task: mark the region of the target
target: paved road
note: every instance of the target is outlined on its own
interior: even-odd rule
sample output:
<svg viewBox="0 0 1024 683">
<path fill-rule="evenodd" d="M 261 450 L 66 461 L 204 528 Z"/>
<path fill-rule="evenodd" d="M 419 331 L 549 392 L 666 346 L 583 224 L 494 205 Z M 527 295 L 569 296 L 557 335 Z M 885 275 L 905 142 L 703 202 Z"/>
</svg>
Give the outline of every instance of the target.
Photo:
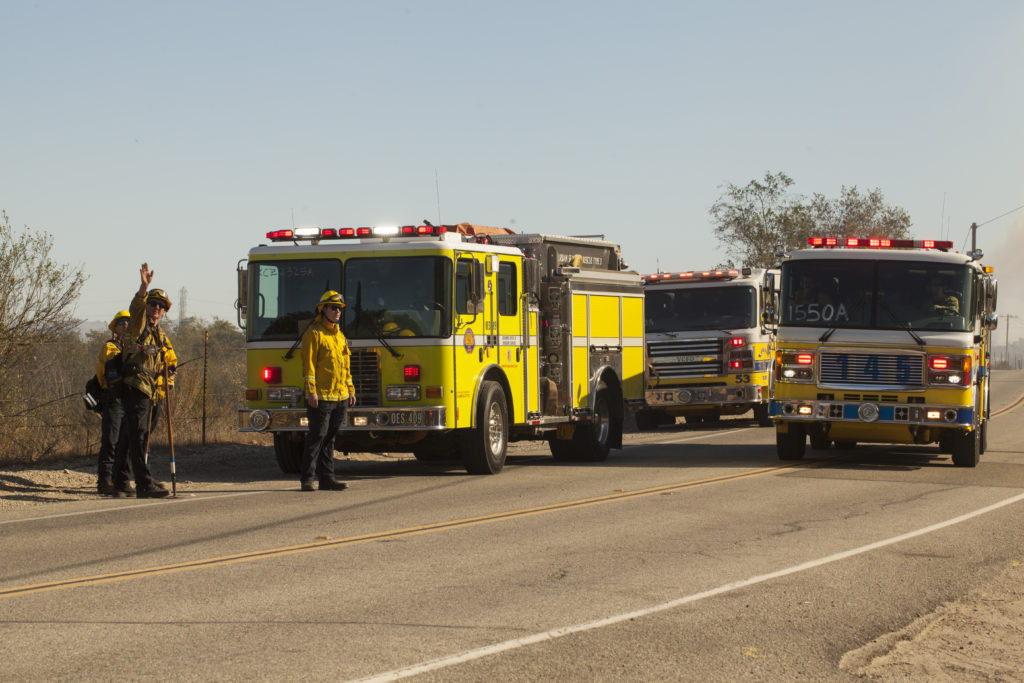
<svg viewBox="0 0 1024 683">
<path fill-rule="evenodd" d="M 1024 557 L 1024 434 L 1018 409 L 996 414 L 987 451 L 977 469 L 956 468 L 934 449 L 865 447 L 816 454 L 798 465 L 776 460 L 773 431 L 735 420 L 714 429 L 671 429 L 631 437 L 628 447 L 600 465 L 557 465 L 537 445 L 518 445 L 504 474 L 481 478 L 412 461 L 362 464 L 346 472 L 354 483 L 349 492 L 302 494 L 291 480 L 269 479 L 164 501 L 88 501 L 4 513 L 0 518 L 0 651 L 4 679 L 209 679 L 390 678 L 417 673 L 421 680 L 664 679 L 852 679 L 837 666 L 843 654 L 976 588 Z M 1024 394 L 1024 372 L 997 374 L 993 392 L 997 410 Z"/>
</svg>

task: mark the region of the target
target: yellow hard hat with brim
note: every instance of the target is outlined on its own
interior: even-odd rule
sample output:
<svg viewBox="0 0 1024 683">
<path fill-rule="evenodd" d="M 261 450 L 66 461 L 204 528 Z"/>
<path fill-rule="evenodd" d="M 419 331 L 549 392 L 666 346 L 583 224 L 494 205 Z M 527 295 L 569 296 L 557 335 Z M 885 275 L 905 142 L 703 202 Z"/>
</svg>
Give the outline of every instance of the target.
<svg viewBox="0 0 1024 683">
<path fill-rule="evenodd" d="M 151 289 L 148 293 L 146 299 L 147 304 L 155 301 L 161 303 L 166 310 L 169 310 L 171 306 L 170 300 L 162 289 Z"/>
<path fill-rule="evenodd" d="M 331 290 L 324 293 L 321 297 L 317 307 L 317 312 L 322 312 L 323 306 L 330 304 L 337 305 L 343 308 L 345 307 L 345 303 L 343 295 L 335 291 Z"/>
<path fill-rule="evenodd" d="M 118 322 L 122 320 L 130 320 L 130 312 L 126 310 L 122 310 L 117 313 L 112 319 L 108 326 L 108 327 L 113 333 L 115 330 L 115 328 Z"/>
</svg>

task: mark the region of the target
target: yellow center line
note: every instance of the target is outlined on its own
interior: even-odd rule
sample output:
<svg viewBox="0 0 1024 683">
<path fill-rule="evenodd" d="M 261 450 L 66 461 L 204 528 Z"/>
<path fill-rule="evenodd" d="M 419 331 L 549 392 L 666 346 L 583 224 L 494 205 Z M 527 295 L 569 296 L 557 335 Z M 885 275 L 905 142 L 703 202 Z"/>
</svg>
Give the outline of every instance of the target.
<svg viewBox="0 0 1024 683">
<path fill-rule="evenodd" d="M 95 576 L 75 577 L 43 583 L 0 589 L 0 599 L 37 593 L 116 582 L 279 557 L 301 553 L 438 532 L 510 520 L 536 515 L 570 510 L 760 476 L 795 468 L 818 467 L 827 461 L 805 461 L 743 471 L 699 480 L 669 484 L 629 491 L 621 491 L 594 497 L 429 524 L 336 539 L 321 540 L 314 542 L 224 556 L 199 559 L 180 563 L 128 570 Z"/>
<path fill-rule="evenodd" d="M 994 412 L 990 415 L 990 419 L 1000 416 L 1017 408 L 1022 403 L 1024 403 L 1024 393 L 1022 393 L 1009 405 Z"/>
</svg>

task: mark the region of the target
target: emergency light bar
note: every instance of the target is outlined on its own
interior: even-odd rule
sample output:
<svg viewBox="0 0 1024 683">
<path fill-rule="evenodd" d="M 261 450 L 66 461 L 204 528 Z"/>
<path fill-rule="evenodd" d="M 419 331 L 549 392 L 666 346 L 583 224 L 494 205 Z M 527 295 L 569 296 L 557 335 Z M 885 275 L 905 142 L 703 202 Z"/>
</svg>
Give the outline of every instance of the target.
<svg viewBox="0 0 1024 683">
<path fill-rule="evenodd" d="M 905 248 L 934 249 L 942 251 L 946 251 L 953 248 L 953 241 L 891 239 L 887 238 L 861 238 L 853 237 L 847 238 L 825 237 L 810 237 L 807 245 L 817 248 L 823 247 L 872 248 Z"/>
<path fill-rule="evenodd" d="M 439 226 L 423 225 L 417 226 L 409 225 L 407 226 L 391 226 L 332 228 L 306 227 L 302 228 L 274 230 L 266 233 L 266 238 L 274 242 L 307 240 L 312 241 L 328 239 L 346 239 L 368 237 L 393 237 L 397 236 L 406 237 L 417 236 L 422 237 L 442 235 L 450 231 L 447 226 Z"/>
<path fill-rule="evenodd" d="M 676 273 L 657 273 L 644 276 L 645 284 L 651 284 L 669 282 L 696 281 L 729 280 L 736 278 L 741 274 L 741 270 L 733 269 L 715 269 L 717 270 L 697 271 L 691 271 Z M 744 267 L 742 274 L 745 276 L 750 274 L 750 270 Z"/>
</svg>

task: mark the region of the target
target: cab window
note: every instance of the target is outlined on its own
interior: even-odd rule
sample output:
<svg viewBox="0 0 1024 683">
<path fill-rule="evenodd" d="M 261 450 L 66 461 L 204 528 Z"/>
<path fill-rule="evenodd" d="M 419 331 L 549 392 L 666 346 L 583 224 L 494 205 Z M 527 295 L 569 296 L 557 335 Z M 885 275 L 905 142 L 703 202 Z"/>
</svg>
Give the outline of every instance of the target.
<svg viewBox="0 0 1024 683">
<path fill-rule="evenodd" d="M 498 307 L 498 311 L 500 315 L 516 315 L 518 311 L 517 304 L 518 300 L 516 284 L 516 267 L 514 263 L 502 262 L 499 266 L 497 277 Z"/>
</svg>

